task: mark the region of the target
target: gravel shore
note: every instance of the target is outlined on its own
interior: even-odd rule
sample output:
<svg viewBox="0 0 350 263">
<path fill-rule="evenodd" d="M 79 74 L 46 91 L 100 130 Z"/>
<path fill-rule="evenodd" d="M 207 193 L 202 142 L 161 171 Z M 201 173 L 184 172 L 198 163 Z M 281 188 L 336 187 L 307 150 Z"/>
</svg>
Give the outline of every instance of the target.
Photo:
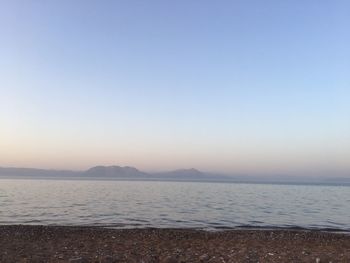
<svg viewBox="0 0 350 263">
<path fill-rule="evenodd" d="M 128 229 L 122 230 L 102 228 L 86 227 L 27 226 L 15 225 L 11 226 L 0 226 L 0 262 L 121 262 L 247 262 L 334 262 L 350 262 L 350 235 L 311 231 L 269 230 L 236 230 L 213 232 L 183 229 Z"/>
</svg>

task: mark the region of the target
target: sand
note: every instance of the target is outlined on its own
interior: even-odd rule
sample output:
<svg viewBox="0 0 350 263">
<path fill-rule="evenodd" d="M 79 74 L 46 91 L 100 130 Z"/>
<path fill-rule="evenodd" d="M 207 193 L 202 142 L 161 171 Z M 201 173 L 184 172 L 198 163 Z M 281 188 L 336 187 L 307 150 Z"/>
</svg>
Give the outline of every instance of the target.
<svg viewBox="0 0 350 263">
<path fill-rule="evenodd" d="M 279 262 L 350 262 L 350 235 L 344 234 L 315 231 L 269 230 L 235 230 L 211 232 L 198 230 L 180 229 L 128 229 L 122 230 L 92 227 L 25 226 L 15 225 L 11 226 L 0 226 L 0 262 L 145 262 Z"/>
</svg>

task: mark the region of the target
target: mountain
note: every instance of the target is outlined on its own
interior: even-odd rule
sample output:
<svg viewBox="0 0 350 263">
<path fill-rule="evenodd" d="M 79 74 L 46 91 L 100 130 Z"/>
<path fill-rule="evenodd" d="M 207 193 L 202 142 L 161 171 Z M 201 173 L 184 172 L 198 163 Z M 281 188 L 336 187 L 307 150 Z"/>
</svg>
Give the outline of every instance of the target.
<svg viewBox="0 0 350 263">
<path fill-rule="evenodd" d="M 142 179 L 173 180 L 233 180 L 230 177 L 211 174 L 202 172 L 195 169 L 183 169 L 172 171 L 157 173 L 147 173 L 139 170 L 133 167 L 125 166 L 126 167 L 118 166 L 96 166 L 84 171 L 51 170 L 28 168 L 0 168 L 0 176 L 5 177 L 37 177 L 35 178 L 55 177 L 68 178 L 66 177 L 82 178 L 91 177 L 104 178 Z"/>
<path fill-rule="evenodd" d="M 217 174 L 213 174 L 199 171 L 199 170 L 192 168 L 190 169 L 181 169 L 172 171 L 155 173 L 152 174 L 154 178 L 173 180 L 224 180 L 229 181 L 233 179 L 232 177 Z"/>
<path fill-rule="evenodd" d="M 0 176 L 4 177 L 57 177 L 72 177 L 79 176 L 81 172 L 66 170 L 49 170 L 45 169 L 27 168 L 22 168 L 4 167 L 0 167 Z"/>
<path fill-rule="evenodd" d="M 171 171 L 166 172 L 154 173 L 154 175 L 157 175 L 167 177 L 187 178 L 193 178 L 202 177 L 204 174 L 198 170 L 193 168 L 189 169 L 182 169 Z"/>
<path fill-rule="evenodd" d="M 96 177 L 103 177 L 124 178 L 145 178 L 150 177 L 150 175 L 137 169 L 133 167 L 125 166 L 126 167 L 116 166 L 95 166 L 82 173 L 83 176 Z"/>
<path fill-rule="evenodd" d="M 339 183 L 345 183 L 349 184 L 350 182 L 350 177 L 337 177 L 335 178 L 327 178 L 326 180 L 330 182 Z"/>
<path fill-rule="evenodd" d="M 193 168 L 189 169 L 181 169 L 172 171 L 152 173 L 143 172 L 133 167 L 125 166 L 96 166 L 84 171 L 54 170 L 50 170 L 30 168 L 9 168 L 0 167 L 0 177 L 5 178 L 61 178 L 65 179 L 74 178 L 78 179 L 95 178 L 99 178 L 104 179 L 109 178 L 139 180 L 154 180 L 177 181 L 218 181 L 235 182 L 258 183 L 280 183 L 315 184 L 333 184 L 350 185 L 350 176 L 338 177 L 297 176 L 277 175 L 262 175 L 258 176 L 246 175 L 236 175 L 232 176 L 203 172 Z"/>
</svg>

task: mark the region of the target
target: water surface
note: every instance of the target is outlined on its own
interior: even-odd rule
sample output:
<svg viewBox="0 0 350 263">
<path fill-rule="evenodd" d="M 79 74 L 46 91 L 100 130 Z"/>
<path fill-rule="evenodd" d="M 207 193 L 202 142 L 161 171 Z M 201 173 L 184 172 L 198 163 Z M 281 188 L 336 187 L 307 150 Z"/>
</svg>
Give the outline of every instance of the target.
<svg viewBox="0 0 350 263">
<path fill-rule="evenodd" d="M 244 226 L 259 227 L 284 227 L 327 228 L 343 230 L 350 230 L 350 187 L 334 186 L 300 185 L 255 184 L 221 183 L 133 181 L 65 180 L 14 180 L 0 179 L 0 224 L 33 224 L 56 225 L 86 225 L 119 227 L 123 228 L 138 227 L 203 228 L 208 229 Z"/>
</svg>

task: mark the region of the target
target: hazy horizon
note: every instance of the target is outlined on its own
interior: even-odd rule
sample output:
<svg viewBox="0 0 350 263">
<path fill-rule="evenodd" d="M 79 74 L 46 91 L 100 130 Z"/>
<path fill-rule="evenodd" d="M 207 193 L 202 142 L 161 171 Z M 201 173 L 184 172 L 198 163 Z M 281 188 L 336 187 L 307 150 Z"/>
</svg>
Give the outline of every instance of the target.
<svg viewBox="0 0 350 263">
<path fill-rule="evenodd" d="M 171 179 L 184 179 L 195 180 L 196 178 L 199 180 L 215 180 L 217 177 L 219 181 L 231 178 L 234 180 L 245 180 L 255 182 L 263 181 L 260 182 L 275 182 L 293 180 L 290 182 L 303 183 L 301 182 L 317 183 L 332 182 L 333 179 L 338 180 L 350 180 L 350 174 L 346 173 L 342 174 L 323 173 L 291 174 L 267 173 L 236 173 L 201 170 L 194 167 L 180 167 L 164 170 L 144 170 L 134 166 L 126 166 L 119 164 L 115 164 L 111 165 L 96 165 L 81 169 L 61 169 L 37 167 L 13 167 L 0 166 L 0 177 L 5 175 L 5 178 L 17 177 L 24 178 L 26 177 L 31 178 L 52 178 L 53 175 L 56 179 L 61 176 L 66 179 L 70 177 L 75 178 L 81 178 L 84 174 L 97 168 L 117 169 L 107 175 L 101 170 L 96 170 L 92 173 L 88 173 L 89 177 L 97 178 L 100 177 L 104 178 L 108 177 L 115 178 L 128 178 L 132 179 L 136 177 L 142 180 L 144 175 L 148 175 L 150 179 L 156 178 L 157 179 L 166 179 L 169 174 Z M 132 172 L 131 174 L 127 175 L 123 173 L 123 170 Z M 41 172 L 37 176 L 32 172 L 37 170 Z M 132 168 L 129 170 L 124 170 L 124 169 Z"/>
<path fill-rule="evenodd" d="M 146 171 L 161 171 L 188 168 L 227 174 L 260 174 L 350 176 L 350 21 L 348 1 L 276 1 L 180 1 L 172 2 L 150 1 L 145 2 L 127 1 L 38 1 L 6 0 L 1 2 L 0 17 L 0 167 L 28 167 L 50 169 L 82 170 L 97 165 L 114 165 L 131 166 Z"/>
</svg>

